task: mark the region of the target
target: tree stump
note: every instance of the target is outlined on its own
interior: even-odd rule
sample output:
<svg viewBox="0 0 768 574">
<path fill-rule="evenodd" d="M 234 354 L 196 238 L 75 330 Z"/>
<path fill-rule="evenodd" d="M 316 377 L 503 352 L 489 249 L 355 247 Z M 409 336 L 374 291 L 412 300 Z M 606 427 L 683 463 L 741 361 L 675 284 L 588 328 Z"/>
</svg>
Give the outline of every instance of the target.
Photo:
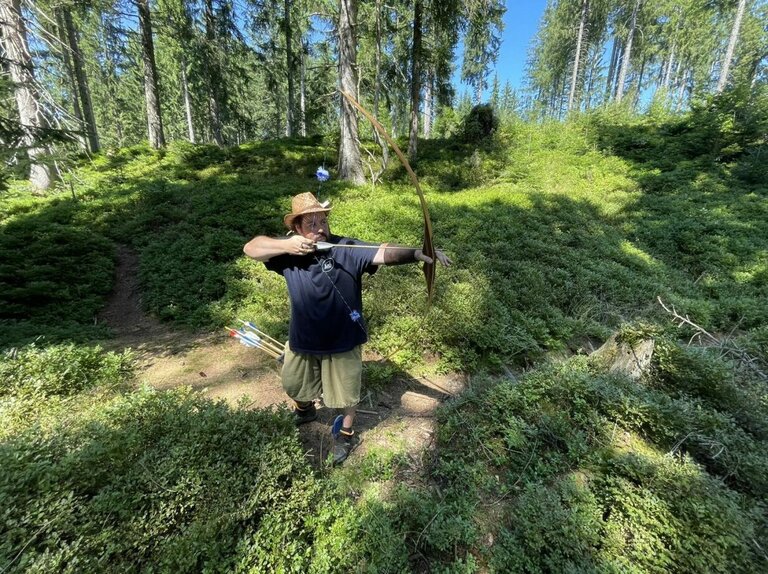
<svg viewBox="0 0 768 574">
<path fill-rule="evenodd" d="M 625 342 L 619 342 L 615 333 L 598 349 L 592 353 L 591 357 L 600 365 L 604 367 L 609 373 L 621 373 L 636 381 L 641 379 L 644 374 L 649 370 L 655 347 L 655 341 L 651 339 L 643 339 L 631 345 Z"/>
</svg>

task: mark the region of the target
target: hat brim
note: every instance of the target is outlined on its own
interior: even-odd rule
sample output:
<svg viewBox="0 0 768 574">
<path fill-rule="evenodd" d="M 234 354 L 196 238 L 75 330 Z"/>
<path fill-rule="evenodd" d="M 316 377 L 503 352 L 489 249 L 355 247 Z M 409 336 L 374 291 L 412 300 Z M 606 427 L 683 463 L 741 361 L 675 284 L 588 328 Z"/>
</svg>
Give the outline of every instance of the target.
<svg viewBox="0 0 768 574">
<path fill-rule="evenodd" d="M 326 208 L 311 208 L 301 212 L 297 214 L 289 213 L 284 216 L 284 223 L 289 229 L 293 229 L 293 224 L 295 219 L 302 216 L 307 214 L 323 212 L 328 212 L 332 210 L 331 206 Z"/>
</svg>

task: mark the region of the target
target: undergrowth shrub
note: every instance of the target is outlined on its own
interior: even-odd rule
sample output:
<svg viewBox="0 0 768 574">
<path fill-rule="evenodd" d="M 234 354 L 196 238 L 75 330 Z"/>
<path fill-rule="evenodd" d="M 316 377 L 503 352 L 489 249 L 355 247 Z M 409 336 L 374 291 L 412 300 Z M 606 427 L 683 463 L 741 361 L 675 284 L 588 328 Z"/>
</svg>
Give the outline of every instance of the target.
<svg viewBox="0 0 768 574">
<path fill-rule="evenodd" d="M 306 523 L 321 492 L 304 459 L 292 422 L 285 412 L 234 410 L 183 389 L 165 393 L 143 390 L 115 398 L 43 433 L 32 427 L 0 442 L 0 508 L 4 509 L 0 532 L 0 560 L 13 572 L 252 571 L 308 572 L 312 533 Z"/>
<path fill-rule="evenodd" d="M 75 333 L 82 333 L 94 320 L 112 286 L 114 270 L 113 245 L 109 240 L 88 230 L 69 225 L 71 211 L 65 200 L 64 205 L 39 207 L 26 216 L 9 218 L 0 229 L 0 347 L 28 343 L 41 334 L 45 334 L 49 340 L 56 340 L 71 327 Z"/>
<path fill-rule="evenodd" d="M 0 356 L 0 396 L 12 396 L 26 400 L 43 401 L 52 396 L 66 397 L 90 388 L 119 385 L 127 381 L 132 374 L 131 355 L 128 351 L 121 354 L 105 353 L 99 346 L 91 347 L 66 344 L 39 348 L 33 345 L 7 351 Z"/>
<path fill-rule="evenodd" d="M 496 542 L 481 552 L 494 571 L 678 571 L 759 572 L 762 558 L 753 541 L 765 531 L 767 509 L 760 502 L 768 494 L 766 444 L 745 431 L 733 417 L 737 404 L 721 405 L 721 412 L 692 397 L 673 398 L 651 387 L 595 372 L 585 358 L 574 358 L 561 365 L 535 370 L 517 382 L 477 381 L 475 389 L 452 403 L 440 416 L 438 457 L 432 471 L 445 501 L 470 497 L 480 506 L 471 518 L 478 527 L 471 548 L 483 548 L 482 540 L 491 539 Z M 441 556 L 436 548 L 421 549 L 439 563 Z"/>
</svg>

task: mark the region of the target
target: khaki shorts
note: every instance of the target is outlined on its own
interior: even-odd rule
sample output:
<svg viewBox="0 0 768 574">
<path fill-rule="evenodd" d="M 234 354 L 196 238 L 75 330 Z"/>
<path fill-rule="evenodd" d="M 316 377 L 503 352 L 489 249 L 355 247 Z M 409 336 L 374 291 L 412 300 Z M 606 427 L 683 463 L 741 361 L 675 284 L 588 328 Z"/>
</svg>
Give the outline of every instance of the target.
<svg viewBox="0 0 768 574">
<path fill-rule="evenodd" d="M 290 398 L 299 402 L 308 402 L 320 397 L 322 392 L 324 406 L 331 408 L 345 408 L 357 405 L 360 400 L 362 365 L 362 347 L 358 346 L 348 352 L 326 355 L 316 355 L 293 353 L 286 342 L 285 349 L 285 357 L 281 375 L 283 388 Z"/>
</svg>

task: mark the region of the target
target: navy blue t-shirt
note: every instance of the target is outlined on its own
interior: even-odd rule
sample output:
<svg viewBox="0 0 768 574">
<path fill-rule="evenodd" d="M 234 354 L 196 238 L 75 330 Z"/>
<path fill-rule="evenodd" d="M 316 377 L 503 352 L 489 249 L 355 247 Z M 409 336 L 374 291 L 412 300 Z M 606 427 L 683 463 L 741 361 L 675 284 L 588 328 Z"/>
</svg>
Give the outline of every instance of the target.
<svg viewBox="0 0 768 574">
<path fill-rule="evenodd" d="M 377 249 L 333 248 L 303 256 L 285 254 L 274 257 L 265 262 L 266 268 L 285 276 L 291 304 L 291 317 L 289 335 L 290 348 L 294 352 L 319 355 L 346 352 L 367 341 L 367 329 L 362 313 L 362 299 L 361 278 L 364 273 L 374 274 L 379 267 L 371 263 Z M 371 245 L 355 239 L 331 235 L 327 242 L 338 244 Z"/>
</svg>

